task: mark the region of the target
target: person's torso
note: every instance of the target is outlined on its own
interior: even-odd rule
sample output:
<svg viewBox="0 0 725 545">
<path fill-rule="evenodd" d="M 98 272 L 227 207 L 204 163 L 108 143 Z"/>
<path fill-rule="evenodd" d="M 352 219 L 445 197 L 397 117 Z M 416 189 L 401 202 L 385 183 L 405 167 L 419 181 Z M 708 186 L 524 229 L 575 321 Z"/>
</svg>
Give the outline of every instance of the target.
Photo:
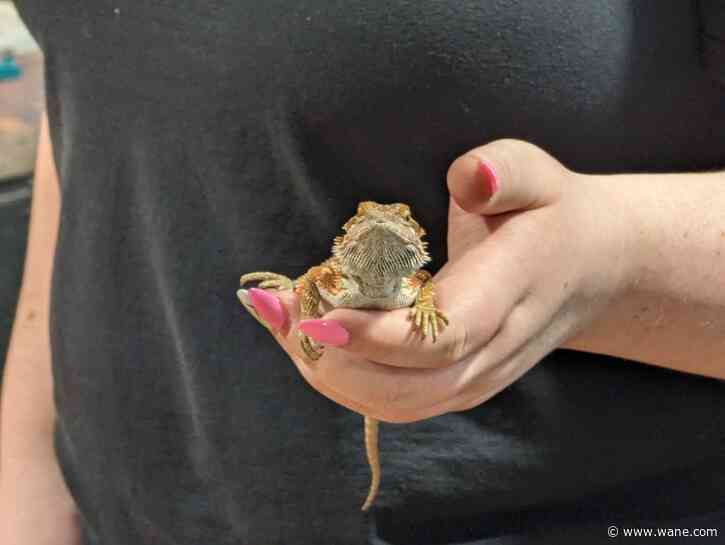
<svg viewBox="0 0 725 545">
<path fill-rule="evenodd" d="M 587 172 L 696 170 L 725 167 L 725 91 L 703 67 L 698 3 L 681 1 L 473 2 L 398 1 L 382 3 L 194 1 L 20 0 L 17 6 L 46 52 L 49 121 L 62 185 L 63 208 L 53 288 L 52 339 L 59 416 L 58 444 L 62 467 L 90 528 L 103 545 L 142 543 L 255 543 L 356 545 L 367 541 L 366 521 L 358 511 L 368 485 L 360 416 L 332 403 L 307 385 L 271 337 L 243 312 L 234 295 L 240 273 L 272 269 L 294 277 L 327 257 L 334 237 L 360 201 L 407 202 L 429 235 L 434 272 L 445 261 L 446 171 L 450 161 L 468 149 L 499 137 L 523 138 L 541 146 L 572 168 Z M 717 381 L 609 359 L 557 353 L 479 408 L 408 425 L 381 426 L 382 488 L 373 514 L 379 539 L 387 543 L 459 543 L 527 528 L 633 517 L 674 517 L 722 507 L 725 388 Z"/>
</svg>

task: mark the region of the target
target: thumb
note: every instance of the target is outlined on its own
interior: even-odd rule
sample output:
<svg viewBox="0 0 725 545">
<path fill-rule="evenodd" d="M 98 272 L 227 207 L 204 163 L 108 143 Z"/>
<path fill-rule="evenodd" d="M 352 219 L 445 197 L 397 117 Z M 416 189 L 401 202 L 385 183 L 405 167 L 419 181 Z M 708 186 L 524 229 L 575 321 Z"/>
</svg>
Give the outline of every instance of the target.
<svg viewBox="0 0 725 545">
<path fill-rule="evenodd" d="M 518 210 L 537 208 L 552 203 L 558 198 L 562 180 L 570 171 L 550 155 L 538 147 L 525 141 L 510 139 L 501 139 L 473 149 L 456 159 L 450 166 L 447 176 L 448 188 L 451 196 L 462 209 L 470 213 L 485 215 L 491 215 Z"/>
</svg>

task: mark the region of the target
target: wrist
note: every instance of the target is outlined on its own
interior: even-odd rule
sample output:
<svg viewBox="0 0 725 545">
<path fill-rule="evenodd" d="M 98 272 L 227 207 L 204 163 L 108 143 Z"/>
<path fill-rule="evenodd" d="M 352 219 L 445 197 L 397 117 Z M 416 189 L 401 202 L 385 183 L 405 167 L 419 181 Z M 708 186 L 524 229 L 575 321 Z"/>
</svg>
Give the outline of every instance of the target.
<svg viewBox="0 0 725 545">
<path fill-rule="evenodd" d="M 622 327 L 624 315 L 631 315 L 632 307 L 638 304 L 642 281 L 651 265 L 650 249 L 657 244 L 652 239 L 651 221 L 643 212 L 647 205 L 632 197 L 635 182 L 630 175 L 579 175 L 577 182 L 583 189 L 585 214 L 592 230 L 591 238 L 584 242 L 592 248 L 594 268 L 589 267 L 591 276 L 585 297 L 588 307 L 597 309 L 585 318 L 572 336 L 560 347 L 585 351 L 606 353 L 613 343 L 626 343 L 627 329 Z"/>
<path fill-rule="evenodd" d="M 702 375 L 724 378 L 725 340 L 721 333 L 725 328 L 725 296 L 721 288 L 722 269 L 725 250 L 725 223 L 721 214 L 725 204 L 725 195 L 722 191 L 725 175 L 722 171 L 700 173 L 641 174 L 600 177 L 599 185 L 609 197 L 608 205 L 616 207 L 629 237 L 625 237 L 625 279 L 604 310 L 569 339 L 562 347 L 611 355 Z"/>
</svg>

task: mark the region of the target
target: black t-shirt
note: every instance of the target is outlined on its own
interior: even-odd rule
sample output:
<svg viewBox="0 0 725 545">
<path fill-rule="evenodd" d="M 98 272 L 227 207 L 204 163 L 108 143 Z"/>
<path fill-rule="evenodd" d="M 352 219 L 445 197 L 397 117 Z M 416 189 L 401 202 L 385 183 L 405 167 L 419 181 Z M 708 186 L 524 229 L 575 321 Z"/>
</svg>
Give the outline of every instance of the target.
<svg viewBox="0 0 725 545">
<path fill-rule="evenodd" d="M 52 296 L 51 336 L 58 417 L 55 443 L 62 469 L 82 514 L 86 542 L 105 545 L 174 544 L 326 545 L 467 543 L 508 534 L 536 534 L 552 527 L 563 535 L 585 526 L 603 538 L 607 522 L 666 521 L 725 508 L 725 386 L 720 381 L 602 357 L 558 351 L 497 396 L 477 408 L 408 425 L 381 426 L 382 489 L 371 516 L 358 510 L 369 485 L 360 416 L 337 405 L 308 386 L 271 336 L 244 312 L 234 295 L 240 273 L 269 269 L 294 276 L 328 256 L 331 240 L 361 200 L 408 202 L 429 236 L 434 272 L 444 263 L 447 202 L 445 175 L 449 162 L 468 149 L 499 137 L 523 138 L 541 146 L 572 168 L 587 172 L 670 171 L 725 168 L 725 92 L 721 84 L 723 11 L 716 1 L 416 1 L 362 2 L 202 0 L 19 0 L 18 9 L 45 52 L 48 114 L 63 197 Z"/>
</svg>

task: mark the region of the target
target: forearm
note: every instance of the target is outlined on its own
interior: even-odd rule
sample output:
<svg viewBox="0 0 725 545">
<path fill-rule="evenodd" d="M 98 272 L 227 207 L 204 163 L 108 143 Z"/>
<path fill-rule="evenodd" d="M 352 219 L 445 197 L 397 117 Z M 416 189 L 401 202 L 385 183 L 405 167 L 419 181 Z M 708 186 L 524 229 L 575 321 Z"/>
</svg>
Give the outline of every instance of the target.
<svg viewBox="0 0 725 545">
<path fill-rule="evenodd" d="M 54 453 L 52 438 L 54 414 L 47 329 L 47 311 L 45 302 L 26 295 L 19 306 L 6 366 L 6 371 L 3 383 L 0 461 L 0 543 L 54 543 L 69 545 L 77 543 L 74 505 L 62 479 Z M 43 519 L 37 520 L 37 514 L 43 514 Z"/>
<path fill-rule="evenodd" d="M 0 543 L 47 545 L 74 545 L 79 543 L 74 504 L 61 476 L 53 446 L 53 430 L 55 418 L 48 325 L 52 264 L 59 213 L 59 200 L 56 171 L 52 161 L 46 119 L 41 128 L 35 176 L 29 238 L 22 286 L 7 358 L 2 393 L 2 407 L 0 417 Z"/>
<path fill-rule="evenodd" d="M 52 388 L 49 344 L 47 328 L 48 320 L 47 302 L 42 294 L 27 290 L 20 297 L 9 348 L 3 385 L 1 422 L 0 465 L 3 477 L 13 472 L 14 468 L 24 460 L 42 454 L 52 447 L 52 437 L 55 412 L 52 400 Z"/>
<path fill-rule="evenodd" d="M 654 174 L 590 177 L 609 197 L 602 202 L 625 208 L 631 221 L 630 253 L 626 257 L 632 263 L 630 281 L 612 302 L 605 313 L 567 342 L 565 347 L 617 356 L 689 372 L 725 379 L 725 172 L 703 173 L 658 175 Z"/>
</svg>

